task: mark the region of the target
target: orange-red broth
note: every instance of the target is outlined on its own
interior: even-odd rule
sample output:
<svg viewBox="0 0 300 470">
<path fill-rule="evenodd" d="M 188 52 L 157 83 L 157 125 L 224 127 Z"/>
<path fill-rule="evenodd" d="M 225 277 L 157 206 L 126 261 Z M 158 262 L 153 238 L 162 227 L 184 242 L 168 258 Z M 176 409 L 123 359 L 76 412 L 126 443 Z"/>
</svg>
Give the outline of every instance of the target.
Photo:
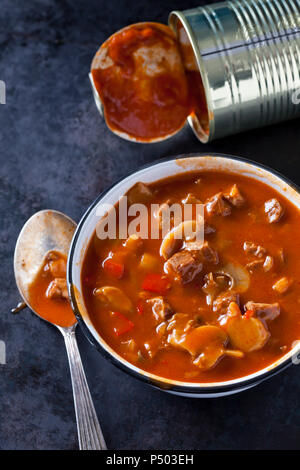
<svg viewBox="0 0 300 470">
<path fill-rule="evenodd" d="M 124 240 L 100 240 L 94 235 L 84 260 L 82 271 L 82 283 L 84 300 L 93 325 L 106 342 L 120 355 L 140 368 L 159 376 L 181 381 L 198 382 L 224 381 L 238 378 L 262 369 L 277 360 L 291 348 L 293 341 L 300 339 L 300 265 L 298 261 L 298 254 L 300 250 L 300 239 L 296 236 L 300 223 L 300 213 L 296 207 L 265 184 L 247 177 L 218 172 L 207 172 L 166 179 L 152 185 L 154 195 L 150 202 L 160 204 L 169 199 L 178 203 L 191 192 L 202 201 L 237 183 L 247 202 L 245 207 L 233 210 L 229 217 L 215 216 L 210 222 L 217 231 L 208 237 L 210 244 L 218 251 L 220 262 L 232 259 L 244 265 L 249 261 L 243 249 L 243 242 L 249 240 L 262 245 L 274 256 L 275 266 L 271 273 L 266 273 L 258 269 L 253 272 L 249 289 L 240 296 L 242 305 L 251 300 L 257 302 L 280 302 L 281 315 L 268 325 L 271 336 L 266 345 L 260 350 L 245 354 L 243 359 L 225 357 L 211 370 L 201 371 L 192 363 L 190 353 L 172 347 L 158 351 L 155 357 L 136 361 L 128 352 L 127 341 L 133 338 L 142 349 L 145 342 L 150 341 L 155 342 L 155 323 L 151 314 L 139 311 L 139 294 L 142 290 L 142 283 L 147 273 L 139 267 L 142 254 L 146 252 L 155 256 L 157 260 L 156 273 L 163 274 L 164 260 L 159 256 L 160 240 L 143 240 L 143 245 L 141 249 L 129 255 L 121 248 L 125 269 L 122 279 L 116 279 L 103 269 L 102 262 L 110 252 L 119 251 Z M 205 268 L 192 283 L 183 286 L 176 282 L 171 282 L 171 288 L 165 296 L 175 311 L 194 315 L 201 306 L 201 316 L 204 323 L 215 322 L 216 314 L 206 304 L 205 294 L 201 289 L 203 282 L 203 276 L 211 269 Z M 109 311 L 104 308 L 93 294 L 95 287 L 111 285 L 121 288 L 130 298 L 135 307 L 131 314 L 127 316 L 135 326 L 127 332 L 117 336 L 114 331 L 115 320 Z M 285 214 L 279 224 L 269 224 L 263 209 L 265 201 L 275 196 L 285 208 Z M 280 295 L 272 289 L 273 283 L 284 274 L 294 281 L 287 293 Z M 284 263 L 280 259 L 278 253 L 281 248 L 284 253 Z"/>
</svg>

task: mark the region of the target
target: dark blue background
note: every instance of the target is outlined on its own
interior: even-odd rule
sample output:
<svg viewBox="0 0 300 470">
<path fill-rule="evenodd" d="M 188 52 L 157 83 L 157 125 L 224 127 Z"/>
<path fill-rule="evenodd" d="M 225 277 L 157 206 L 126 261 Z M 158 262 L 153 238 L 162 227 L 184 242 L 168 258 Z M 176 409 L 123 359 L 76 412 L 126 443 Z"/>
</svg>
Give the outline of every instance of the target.
<svg viewBox="0 0 300 470">
<path fill-rule="evenodd" d="M 33 315 L 28 309 L 15 317 L 9 312 L 19 299 L 13 276 L 13 252 L 17 236 L 24 222 L 36 211 L 45 208 L 54 208 L 66 213 L 78 221 L 90 203 L 99 193 L 128 172 L 161 157 L 196 151 L 213 151 L 241 155 L 269 165 L 300 184 L 300 149 L 299 120 L 223 139 L 205 146 L 199 143 L 188 128 L 169 141 L 148 146 L 128 143 L 110 133 L 96 110 L 87 76 L 91 60 L 98 47 L 111 33 L 128 24 L 148 20 L 166 22 L 171 9 L 185 9 L 201 4 L 199 0 L 152 1 L 42 0 L 0 0 L 0 78 L 7 84 L 7 105 L 0 105 L 0 284 L 1 288 L 0 337 L 7 344 L 7 365 L 0 367 L 0 449 L 77 449 L 77 439 L 71 387 L 67 359 L 62 337 L 58 331 Z M 149 387 L 126 375 L 104 360 L 78 330 L 78 340 L 89 384 L 108 447 L 112 449 L 267 449 L 300 448 L 299 418 L 300 370 L 295 366 L 254 389 L 232 397 L 206 400 L 175 397 Z"/>
</svg>

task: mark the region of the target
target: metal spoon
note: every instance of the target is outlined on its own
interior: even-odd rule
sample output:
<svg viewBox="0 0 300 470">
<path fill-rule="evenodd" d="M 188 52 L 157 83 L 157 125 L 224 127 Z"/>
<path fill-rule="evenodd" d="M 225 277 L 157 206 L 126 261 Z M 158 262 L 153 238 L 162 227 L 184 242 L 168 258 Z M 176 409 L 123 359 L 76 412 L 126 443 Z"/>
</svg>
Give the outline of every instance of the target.
<svg viewBox="0 0 300 470">
<path fill-rule="evenodd" d="M 14 258 L 14 269 L 16 282 L 20 293 L 26 304 L 39 316 L 39 312 L 34 311 L 30 305 L 28 289 L 43 264 L 47 252 L 54 250 L 67 255 L 72 237 L 77 224 L 70 218 L 59 212 L 51 210 L 43 210 L 33 215 L 26 223 L 21 231 L 16 244 Z M 107 449 L 89 390 L 75 336 L 76 323 L 70 327 L 63 327 L 55 325 L 63 335 L 67 351 L 71 375 L 79 443 L 80 450 L 103 450 Z"/>
</svg>

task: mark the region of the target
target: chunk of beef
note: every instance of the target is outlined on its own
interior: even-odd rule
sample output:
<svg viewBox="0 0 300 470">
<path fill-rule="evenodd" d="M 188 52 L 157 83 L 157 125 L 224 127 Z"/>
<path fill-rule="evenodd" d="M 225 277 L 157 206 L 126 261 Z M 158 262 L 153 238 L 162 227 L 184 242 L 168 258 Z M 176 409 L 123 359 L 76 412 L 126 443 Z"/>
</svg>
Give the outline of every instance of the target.
<svg viewBox="0 0 300 470">
<path fill-rule="evenodd" d="M 201 262 L 197 261 L 189 251 L 184 250 L 174 254 L 169 260 L 165 262 L 164 266 L 165 272 L 170 273 L 174 273 L 177 278 L 184 284 L 191 282 L 197 274 L 201 272 L 203 265 Z"/>
<path fill-rule="evenodd" d="M 245 305 L 244 307 L 246 311 L 248 311 L 253 312 L 254 316 L 258 317 L 262 320 L 273 320 L 280 315 L 280 307 L 278 303 L 269 304 L 267 303 L 257 303 L 252 301 L 248 301 Z"/>
<path fill-rule="evenodd" d="M 185 249 L 189 251 L 196 257 L 206 262 L 214 264 L 218 264 L 219 260 L 218 253 L 210 246 L 208 242 L 192 241 L 190 242 L 186 242 L 185 245 Z"/>
<path fill-rule="evenodd" d="M 201 254 L 206 262 L 208 262 L 214 264 L 218 264 L 219 262 L 219 257 L 217 252 L 210 246 L 208 242 L 204 242 L 202 245 L 202 247 L 200 249 Z"/>
<path fill-rule="evenodd" d="M 252 242 L 245 241 L 243 247 L 244 250 L 247 255 L 252 255 L 256 257 L 261 258 L 266 254 L 266 252 L 265 248 Z"/>
<path fill-rule="evenodd" d="M 273 198 L 265 202 L 265 212 L 267 215 L 269 223 L 275 223 L 279 221 L 283 215 L 284 211 L 283 207 L 281 205 L 277 199 Z"/>
<path fill-rule="evenodd" d="M 157 297 L 149 299 L 145 302 L 151 306 L 153 314 L 156 320 L 165 320 L 171 317 L 173 312 L 172 309 L 168 303 L 160 296 L 161 297 Z"/>
<path fill-rule="evenodd" d="M 245 200 L 236 184 L 234 184 L 228 193 L 224 193 L 224 197 L 234 206 L 236 207 L 240 207 L 244 205 L 245 201 Z"/>
<path fill-rule="evenodd" d="M 213 311 L 217 312 L 221 314 L 225 314 L 231 302 L 235 302 L 238 306 L 239 304 L 239 295 L 236 293 L 232 291 L 229 291 L 219 294 L 213 303 Z"/>
<path fill-rule="evenodd" d="M 46 294 L 47 298 L 54 299 L 61 299 L 63 298 L 68 300 L 69 299 L 67 287 L 67 282 L 65 278 L 55 278 L 49 285 L 47 289 Z"/>
<path fill-rule="evenodd" d="M 224 198 L 222 193 L 220 192 L 213 196 L 213 197 L 209 198 L 205 205 L 208 215 L 216 215 L 227 216 L 231 214 L 231 208 L 227 201 Z"/>
</svg>

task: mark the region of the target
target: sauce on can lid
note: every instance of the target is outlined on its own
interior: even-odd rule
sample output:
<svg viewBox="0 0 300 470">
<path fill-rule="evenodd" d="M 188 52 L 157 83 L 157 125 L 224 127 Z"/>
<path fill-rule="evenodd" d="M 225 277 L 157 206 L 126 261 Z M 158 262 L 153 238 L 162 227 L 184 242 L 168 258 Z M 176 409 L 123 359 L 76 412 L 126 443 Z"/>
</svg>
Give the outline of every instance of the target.
<svg viewBox="0 0 300 470">
<path fill-rule="evenodd" d="M 101 100 L 107 125 L 113 131 L 123 137 L 142 142 L 149 142 L 162 140 L 178 132 L 183 126 L 188 116 L 194 113 L 199 103 L 199 94 L 203 93 L 200 74 L 194 70 L 186 70 L 181 49 L 178 45 L 176 37 L 169 27 L 158 23 L 139 23 L 127 27 L 111 36 L 99 49 L 93 60 L 91 70 L 94 84 Z"/>
</svg>

